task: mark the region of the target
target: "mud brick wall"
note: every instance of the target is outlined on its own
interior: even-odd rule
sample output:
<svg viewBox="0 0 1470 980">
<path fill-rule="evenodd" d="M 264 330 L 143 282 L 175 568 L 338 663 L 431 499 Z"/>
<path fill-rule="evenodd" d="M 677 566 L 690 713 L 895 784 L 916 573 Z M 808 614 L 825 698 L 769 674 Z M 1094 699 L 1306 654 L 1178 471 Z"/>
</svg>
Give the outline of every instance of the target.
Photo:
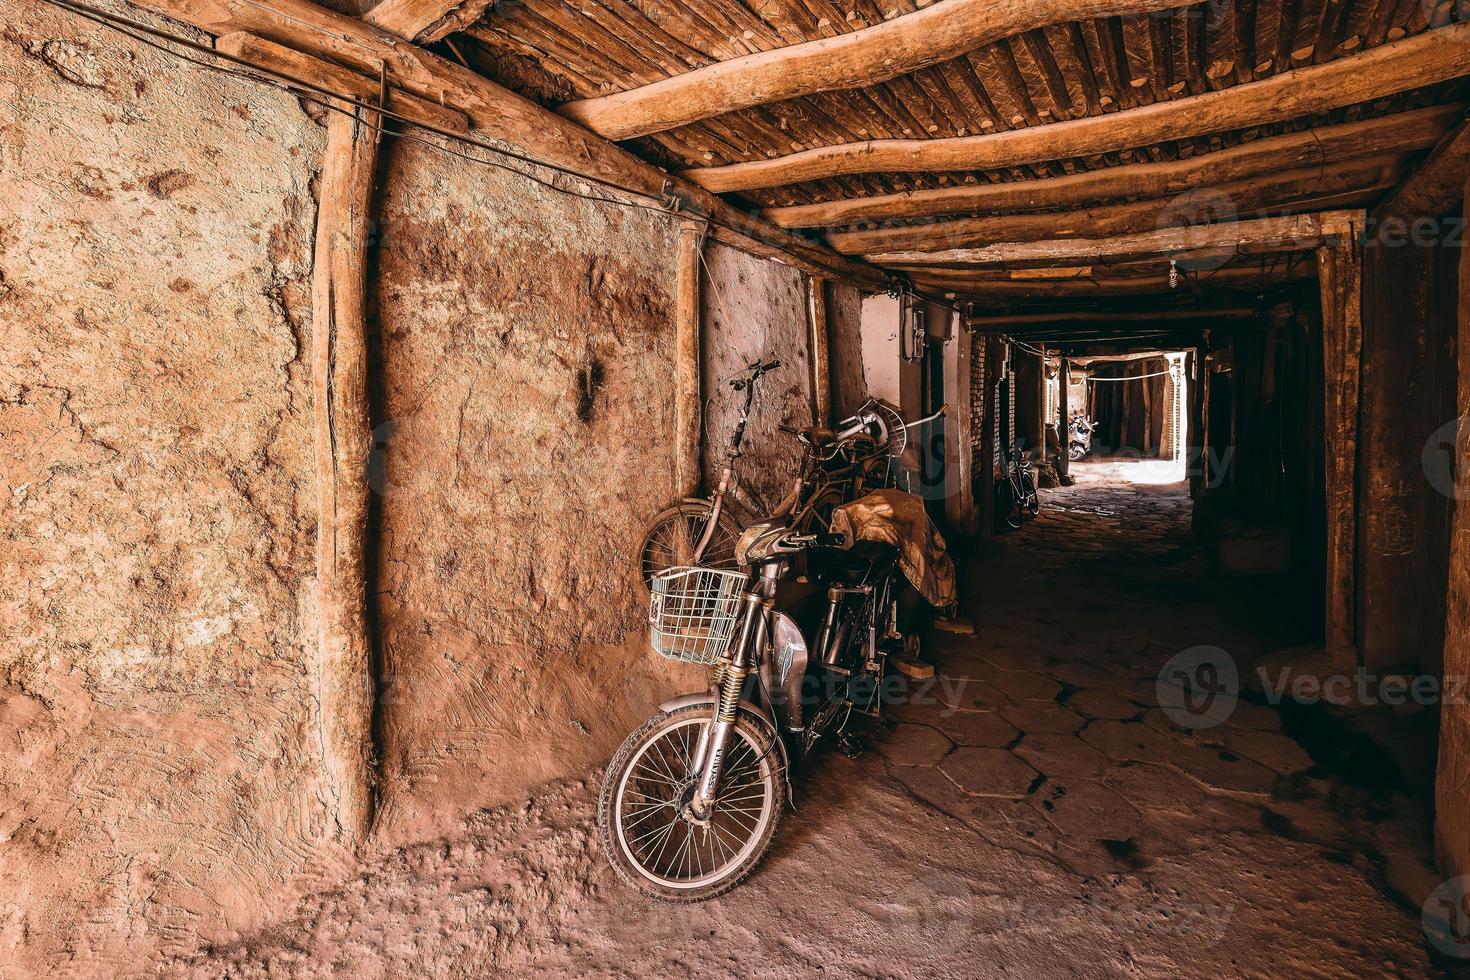
<svg viewBox="0 0 1470 980">
<path fill-rule="evenodd" d="M 312 245 L 324 129 L 293 97 L 196 68 L 31 0 L 0 0 L 0 610 L 0 974 L 65 960 L 80 974 L 107 975 L 262 926 L 344 866 L 323 766 L 315 596 L 316 495 L 310 374 Z M 672 495 L 674 218 L 576 199 L 515 175 L 392 139 L 384 142 L 370 272 L 370 394 L 378 432 L 372 465 L 374 640 L 380 667 L 372 728 L 380 805 L 370 848 L 428 838 L 477 808 L 529 796 L 541 782 L 599 765 L 662 697 L 699 685 L 646 653 L 631 554 L 645 523 Z M 784 489 L 796 456 L 776 425 L 810 421 L 805 281 L 791 269 L 711 245 L 706 293 L 707 374 L 722 378 L 744 359 L 771 354 L 785 361 L 758 401 L 745 469 L 765 492 Z M 833 344 L 851 358 L 856 321 Z M 716 412 L 711 437 L 723 441 L 730 415 Z"/>
<path fill-rule="evenodd" d="M 310 663 L 315 643 L 311 395 L 307 365 L 314 173 L 324 140 L 293 98 L 215 74 L 181 70 L 163 55 L 37 3 L 0 0 L 0 460 L 0 914 L 0 973 L 70 959 L 81 974 L 104 975 L 134 963 L 127 950 L 228 934 L 278 904 L 292 876 L 332 858 L 332 832 L 324 799 Z"/>
<path fill-rule="evenodd" d="M 737 419 L 743 395 L 734 391 L 724 382 L 754 360 L 778 358 L 783 366 L 760 380 L 744 445 L 744 456 L 736 465 L 736 476 L 768 506 L 774 506 L 788 492 L 800 461 L 797 439 L 780 431 L 779 425 L 798 427 L 812 425 L 811 369 L 805 274 L 780 264 L 761 260 L 717 243 L 707 244 L 704 257 L 706 274 L 701 283 L 704 328 L 702 337 L 703 383 L 707 405 L 704 450 L 706 482 L 715 485 Z"/>
<path fill-rule="evenodd" d="M 864 374 L 861 341 L 862 293 L 855 288 L 831 282 L 827 287 L 830 376 L 832 388 L 832 403 L 835 421 L 852 415 L 869 396 Z"/>
<path fill-rule="evenodd" d="M 520 798 L 539 782 L 600 763 L 670 687 L 669 672 L 645 650 L 643 597 L 637 587 L 632 554 L 647 522 L 673 495 L 674 222 L 667 217 L 568 197 L 490 167 L 477 167 L 414 143 L 388 143 L 379 204 L 378 299 L 382 356 L 380 602 L 385 684 L 380 711 L 383 770 L 381 834 L 412 837 L 474 808 Z"/>
</svg>

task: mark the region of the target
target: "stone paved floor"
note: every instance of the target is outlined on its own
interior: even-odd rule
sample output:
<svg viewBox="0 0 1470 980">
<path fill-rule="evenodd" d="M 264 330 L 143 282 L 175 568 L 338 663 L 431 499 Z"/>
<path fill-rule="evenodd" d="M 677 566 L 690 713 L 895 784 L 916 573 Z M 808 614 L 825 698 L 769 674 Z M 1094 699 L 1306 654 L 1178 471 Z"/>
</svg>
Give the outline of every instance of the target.
<svg viewBox="0 0 1470 980">
<path fill-rule="evenodd" d="M 869 735 L 873 749 L 853 760 L 830 751 L 800 780 L 770 857 L 751 880 L 721 899 L 684 908 L 643 901 L 612 878 L 591 827 L 597 778 L 561 784 L 527 805 L 472 816 L 457 836 L 380 855 L 346 883 L 304 900 L 293 917 L 268 932 L 172 964 L 168 973 L 239 976 L 842 977 L 1325 977 L 1439 975 L 1420 930 L 1419 903 L 1432 881 L 1421 820 L 1379 757 L 1345 734 L 1247 700 L 1217 729 L 1189 731 L 1174 726 L 1157 704 L 1156 673 L 1174 652 L 1198 644 L 1218 644 L 1247 667 L 1263 652 L 1300 641 L 1288 591 L 1216 583 L 1188 535 L 1188 501 L 1179 486 L 1118 484 L 1135 470 L 1121 464 L 1078 467 L 1079 486 L 1046 492 L 1042 517 L 964 565 L 962 613 L 975 619 L 977 635 L 935 634 L 929 647 L 941 670 Z"/>
<path fill-rule="evenodd" d="M 1043 513 L 1033 524 L 1000 539 L 993 553 L 970 563 L 962 580 L 962 611 L 973 614 L 975 635 L 934 634 L 929 651 L 940 670 L 932 688 L 939 704 L 900 704 L 889 713 L 896 723 L 878 745 L 887 772 L 914 794 L 997 847 L 1031 849 L 1106 893 L 1170 895 L 1179 907 L 1129 907 L 1126 917 L 1173 917 L 1192 947 L 1217 932 L 1220 946 L 1204 942 L 1201 958 L 1227 971 L 1265 960 L 1226 952 L 1239 938 L 1260 937 L 1361 913 L 1381 918 L 1385 956 L 1376 964 L 1381 972 L 1433 970 L 1420 949 L 1405 956 L 1390 949 L 1422 945 L 1418 907 L 1434 884 L 1424 815 L 1412 803 L 1387 751 L 1317 759 L 1283 727 L 1283 714 L 1250 688 L 1251 668 L 1262 655 L 1310 636 L 1313 608 L 1279 583 L 1218 579 L 1190 537 L 1188 494 L 1160 463 L 1116 462 L 1074 464 L 1075 487 L 1043 490 Z M 1159 670 L 1175 653 L 1202 645 L 1221 647 L 1237 662 L 1248 690 L 1223 723 L 1196 729 L 1176 725 L 1159 705 Z M 1309 882 L 1325 873 L 1361 880 L 1365 888 L 1351 906 L 1339 905 Z M 1293 968 L 1344 976 L 1341 942 L 1323 935 L 1318 964 L 1296 961 Z M 1326 720 L 1292 717 L 1287 726 L 1294 734 Z M 1335 732 L 1305 731 L 1314 750 Z M 1385 772 L 1343 774 L 1354 765 L 1384 766 Z"/>
</svg>

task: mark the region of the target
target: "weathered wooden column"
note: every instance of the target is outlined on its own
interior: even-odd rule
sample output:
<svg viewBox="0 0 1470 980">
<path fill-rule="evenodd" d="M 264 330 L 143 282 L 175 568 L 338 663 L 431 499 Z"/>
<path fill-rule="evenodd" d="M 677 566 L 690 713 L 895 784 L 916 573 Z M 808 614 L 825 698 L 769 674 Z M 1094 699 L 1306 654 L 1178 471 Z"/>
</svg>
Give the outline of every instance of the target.
<svg viewBox="0 0 1470 980">
<path fill-rule="evenodd" d="M 1059 362 L 1058 383 L 1059 387 L 1058 408 L 1059 442 L 1059 451 L 1057 466 L 1059 482 L 1064 486 L 1071 485 L 1069 447 L 1070 442 L 1069 427 L 1069 407 L 1070 361 L 1066 356 L 1062 356 Z"/>
<path fill-rule="evenodd" d="M 826 427 L 831 423 L 831 390 L 828 323 L 827 282 L 819 277 L 807 276 L 808 296 L 809 349 L 810 353 L 813 413 L 814 425 Z"/>
<path fill-rule="evenodd" d="M 700 433 L 701 425 L 700 270 L 705 228 L 702 222 L 684 221 L 680 227 L 677 246 L 676 357 L 674 440 L 675 495 L 691 496 L 697 493 L 701 482 Z"/>
<path fill-rule="evenodd" d="M 367 836 L 373 813 L 373 688 L 371 641 L 367 618 L 367 574 L 365 556 L 369 501 L 367 466 L 373 439 L 367 392 L 366 308 L 367 243 L 378 145 L 378 114 L 341 105 L 327 116 L 327 140 L 321 180 L 313 265 L 312 370 L 318 501 L 317 563 L 319 638 L 319 685 L 322 749 L 340 835 L 359 843 Z"/>
<path fill-rule="evenodd" d="M 1361 307 L 1361 249 L 1356 233 L 1331 239 L 1318 250 L 1323 332 L 1325 411 L 1325 479 L 1327 531 L 1326 648 L 1336 664 L 1347 669 L 1357 667 L 1356 630 L 1357 476 L 1358 422 L 1362 340 Z"/>
<path fill-rule="evenodd" d="M 983 416 L 977 414 L 973 393 L 983 383 L 972 374 L 977 365 L 974 349 L 976 342 L 983 346 L 986 338 L 976 336 L 967 321 L 961 317 L 951 338 L 944 346 L 945 388 L 950 394 L 950 412 L 943 427 L 945 450 L 945 517 L 951 529 L 966 537 L 976 537 L 980 531 L 981 515 L 976 499 L 974 455 L 975 427 L 983 423 Z"/>
<path fill-rule="evenodd" d="M 1465 678 L 1470 675 L 1470 427 L 1466 421 L 1470 416 L 1470 248 L 1462 244 L 1459 256 L 1457 311 L 1458 339 L 1458 366 L 1457 405 L 1459 422 L 1454 451 L 1454 493 L 1456 500 L 1451 525 L 1443 651 L 1443 677 L 1454 684 L 1445 691 L 1455 693 L 1441 704 L 1434 837 L 1436 858 L 1441 874 L 1448 879 L 1470 873 L 1470 809 L 1464 804 L 1470 793 L 1470 705 L 1467 701 Z M 1470 182 L 1465 183 L 1464 214 L 1470 218 Z"/>
<path fill-rule="evenodd" d="M 1185 437 L 1187 475 L 1192 496 L 1200 496 L 1208 487 L 1208 438 L 1205 429 L 1205 395 L 1207 379 L 1206 368 L 1206 349 L 1204 345 L 1199 345 L 1189 352 L 1185 376 L 1188 387 L 1189 411 Z"/>
</svg>

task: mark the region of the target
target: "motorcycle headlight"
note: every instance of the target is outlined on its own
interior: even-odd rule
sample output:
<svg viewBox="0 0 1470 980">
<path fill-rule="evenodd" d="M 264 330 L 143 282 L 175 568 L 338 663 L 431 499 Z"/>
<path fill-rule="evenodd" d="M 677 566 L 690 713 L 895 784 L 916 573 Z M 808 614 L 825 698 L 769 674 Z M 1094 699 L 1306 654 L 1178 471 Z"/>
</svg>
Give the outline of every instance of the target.
<svg viewBox="0 0 1470 980">
<path fill-rule="evenodd" d="M 769 522 L 754 524 L 745 530 L 737 540 L 734 550 L 734 557 L 738 565 L 744 566 L 750 564 L 750 547 L 773 525 Z"/>
</svg>

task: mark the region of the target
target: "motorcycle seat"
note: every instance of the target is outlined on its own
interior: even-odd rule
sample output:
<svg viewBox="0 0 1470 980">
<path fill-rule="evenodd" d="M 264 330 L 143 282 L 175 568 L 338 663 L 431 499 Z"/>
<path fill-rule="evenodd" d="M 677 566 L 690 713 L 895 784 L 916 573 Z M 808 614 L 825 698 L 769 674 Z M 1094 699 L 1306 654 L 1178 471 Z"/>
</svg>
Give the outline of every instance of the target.
<svg viewBox="0 0 1470 980">
<path fill-rule="evenodd" d="M 824 447 L 836 442 L 836 434 L 830 429 L 824 427 L 810 426 L 798 430 L 798 439 L 803 442 L 815 447 Z"/>
<path fill-rule="evenodd" d="M 812 548 L 806 554 L 809 574 L 817 581 L 854 587 L 868 584 L 887 572 L 898 559 L 899 553 L 897 549 L 881 542 L 857 541 L 849 548 Z"/>
</svg>

